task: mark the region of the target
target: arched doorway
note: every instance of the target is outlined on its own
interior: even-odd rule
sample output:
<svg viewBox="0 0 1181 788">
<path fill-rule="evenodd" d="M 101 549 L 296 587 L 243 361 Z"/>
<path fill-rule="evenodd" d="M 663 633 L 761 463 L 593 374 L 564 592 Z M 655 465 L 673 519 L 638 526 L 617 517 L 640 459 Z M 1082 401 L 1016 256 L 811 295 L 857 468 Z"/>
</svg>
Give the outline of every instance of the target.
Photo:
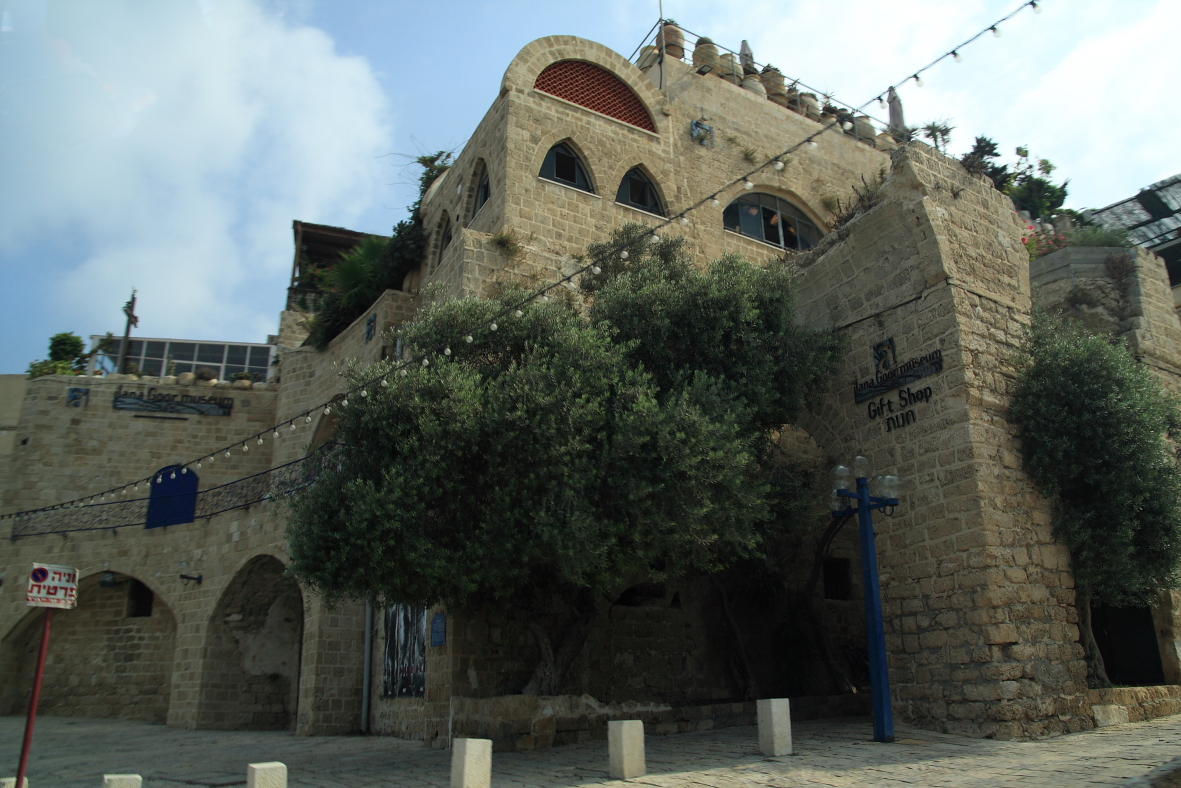
<svg viewBox="0 0 1181 788">
<path fill-rule="evenodd" d="M 303 602 L 298 583 L 284 572 L 284 565 L 271 555 L 254 557 L 241 568 L 224 592 L 211 617 L 207 634 L 198 727 L 224 729 L 286 730 L 294 728 L 298 693 L 303 623 Z"/>
<path fill-rule="evenodd" d="M 79 584 L 78 608 L 55 614 L 40 704 L 42 714 L 131 719 L 164 723 L 168 711 L 177 622 L 171 610 L 146 584 L 129 575 L 109 571 L 83 578 Z M 24 712 L 32 684 L 44 613 L 41 609 L 31 609 L 0 643 L 0 715 Z"/>
</svg>

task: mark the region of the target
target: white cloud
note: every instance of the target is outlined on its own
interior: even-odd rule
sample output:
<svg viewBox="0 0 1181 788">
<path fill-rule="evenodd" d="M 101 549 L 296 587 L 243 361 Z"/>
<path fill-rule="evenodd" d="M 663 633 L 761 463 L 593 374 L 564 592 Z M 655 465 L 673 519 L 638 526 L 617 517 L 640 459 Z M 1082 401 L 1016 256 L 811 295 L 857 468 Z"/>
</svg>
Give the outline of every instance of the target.
<svg viewBox="0 0 1181 788">
<path fill-rule="evenodd" d="M 17 67 L 27 77 L 2 79 L 3 180 L 0 220 L 0 256 L 17 259 L 48 238 L 67 238 L 86 254 L 58 274 L 57 301 L 49 307 L 63 326 L 117 328 L 111 318 L 134 285 L 140 292 L 141 334 L 260 341 L 275 328 L 290 265 L 292 218 L 348 224 L 379 200 L 381 189 L 378 156 L 388 151 L 391 129 L 389 105 L 367 62 L 335 53 L 333 41 L 319 30 L 291 23 L 270 3 L 235 0 L 213 3 L 78 2 L 52 4 L 40 30 L 18 29 L 1 66 Z M 271 297 L 264 305 L 256 297 L 261 289 Z"/>
</svg>

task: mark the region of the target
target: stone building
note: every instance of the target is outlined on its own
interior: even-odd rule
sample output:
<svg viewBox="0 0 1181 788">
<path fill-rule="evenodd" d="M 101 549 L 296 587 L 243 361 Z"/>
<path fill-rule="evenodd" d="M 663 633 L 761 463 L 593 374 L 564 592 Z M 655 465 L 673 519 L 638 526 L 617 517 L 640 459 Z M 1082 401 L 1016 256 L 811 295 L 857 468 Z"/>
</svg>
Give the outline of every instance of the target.
<svg viewBox="0 0 1181 788">
<path fill-rule="evenodd" d="M 896 712 L 909 722 L 945 731 L 1006 738 L 1053 735 L 1121 717 L 1181 711 L 1179 602 L 1175 594 L 1149 613 L 1148 627 L 1160 664 L 1160 686 L 1104 693 L 1087 691 L 1068 554 L 1051 537 L 1050 510 L 1023 472 L 1006 408 L 1014 376 L 1012 359 L 1035 302 L 1069 304 L 1078 288 L 1097 292 L 1091 315 L 1122 333 L 1172 386 L 1181 378 L 1181 331 L 1162 266 L 1145 253 L 1125 257 L 1120 280 L 1069 248 L 1031 268 L 1013 205 L 986 181 L 921 143 L 895 149 L 861 119 L 828 131 L 808 100 L 727 80 L 727 71 L 645 51 L 637 64 L 590 40 L 557 35 L 532 42 L 509 64 L 499 93 L 452 168 L 430 187 L 421 210 L 430 240 L 425 258 L 398 290 L 388 290 L 322 352 L 303 345 L 308 298 L 296 276 L 280 326 L 279 383 L 198 386 L 181 379 L 47 378 L 29 381 L 4 477 L 2 509 L 12 539 L 0 564 L 0 711 L 17 711 L 25 695 L 39 614 L 21 606 L 25 575 L 32 560 L 76 566 L 81 577 L 80 610 L 59 617 L 43 703 L 46 711 L 139 717 L 187 727 L 272 727 L 319 733 L 367 729 L 444 742 L 449 735 L 484 734 L 506 747 L 538 746 L 591 736 L 610 714 L 642 716 L 663 732 L 750 717 L 728 674 L 735 650 L 710 590 L 694 584 L 641 590 L 596 627 L 568 695 L 553 699 L 514 695 L 528 670 L 526 636 L 507 621 L 465 619 L 442 610 L 379 612 L 358 604 L 329 605 L 286 575 L 283 495 L 314 476 L 315 448 L 332 429 L 322 407 L 345 388 L 335 365 L 373 362 L 394 353 L 384 330 L 412 317 L 430 283 L 449 295 L 483 294 L 496 282 L 549 283 L 577 269 L 574 256 L 624 223 L 637 222 L 680 235 L 702 262 L 733 252 L 769 264 L 794 249 L 801 320 L 846 334 L 851 352 L 808 413 L 793 446 L 818 463 L 863 452 L 878 469 L 912 479 L 903 507 L 877 524 L 888 649 Z M 819 602 L 848 649 L 861 648 L 857 582 Z M 775 642 L 753 638 L 757 668 L 786 657 L 804 677 L 818 666 Z M 838 204 L 880 177 L 875 202 L 831 232 Z M 297 275 L 303 230 L 331 245 L 348 231 L 297 222 Z M 858 555 L 849 541 L 832 552 L 854 579 Z M 190 512 L 170 516 L 172 497 L 192 501 Z M 798 705 L 831 712 L 837 700 Z M 778 163 L 773 157 L 815 136 Z"/>
</svg>

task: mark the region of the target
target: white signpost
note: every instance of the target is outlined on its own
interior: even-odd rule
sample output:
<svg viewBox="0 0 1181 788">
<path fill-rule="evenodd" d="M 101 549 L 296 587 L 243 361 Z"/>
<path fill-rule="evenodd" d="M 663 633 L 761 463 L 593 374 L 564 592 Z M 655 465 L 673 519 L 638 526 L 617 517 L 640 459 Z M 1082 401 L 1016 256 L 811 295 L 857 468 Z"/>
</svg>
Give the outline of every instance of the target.
<svg viewBox="0 0 1181 788">
<path fill-rule="evenodd" d="M 72 567 L 57 565 L 34 563 L 30 572 L 26 596 L 26 604 L 31 607 L 46 607 L 43 630 L 19 764 L 15 784 L 23 785 L 27 769 L 28 759 L 42 684 L 54 609 L 75 609 L 77 602 L 77 570 Z"/>
</svg>

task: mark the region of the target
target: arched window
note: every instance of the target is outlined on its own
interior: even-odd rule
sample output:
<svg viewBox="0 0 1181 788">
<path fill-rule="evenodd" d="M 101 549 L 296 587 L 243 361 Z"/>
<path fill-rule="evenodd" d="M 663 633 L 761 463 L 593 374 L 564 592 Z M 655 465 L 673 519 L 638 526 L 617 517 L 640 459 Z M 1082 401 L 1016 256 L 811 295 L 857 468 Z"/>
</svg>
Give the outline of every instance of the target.
<svg viewBox="0 0 1181 788">
<path fill-rule="evenodd" d="M 666 214 L 655 185 L 645 172 L 638 165 L 627 172 L 620 183 L 616 198 L 617 202 L 651 213 L 662 216 Z"/>
<path fill-rule="evenodd" d="M 539 176 L 546 179 L 592 193 L 595 193 L 590 180 L 580 158 L 567 143 L 559 143 L 551 148 L 544 159 Z"/>
<path fill-rule="evenodd" d="M 490 197 L 491 193 L 490 179 L 486 164 L 482 158 L 476 162 L 471 182 L 471 200 L 467 215 L 468 222 L 473 219 Z"/>
<path fill-rule="evenodd" d="M 724 211 L 723 220 L 725 228 L 762 241 L 788 249 L 804 250 L 812 248 L 821 237 L 821 233 L 814 223 L 800 210 L 787 201 L 773 195 L 762 193 L 755 193 L 740 197 L 732 202 Z"/>
<path fill-rule="evenodd" d="M 438 227 L 438 244 L 436 252 L 434 267 L 438 267 L 441 263 L 445 251 L 452 241 L 452 230 L 450 218 L 446 212 L 444 212 Z"/>
<path fill-rule="evenodd" d="M 159 469 L 150 482 L 150 492 L 145 528 L 152 528 L 193 522 L 197 499 L 198 477 L 194 471 L 179 465 L 173 465 Z"/>
</svg>

